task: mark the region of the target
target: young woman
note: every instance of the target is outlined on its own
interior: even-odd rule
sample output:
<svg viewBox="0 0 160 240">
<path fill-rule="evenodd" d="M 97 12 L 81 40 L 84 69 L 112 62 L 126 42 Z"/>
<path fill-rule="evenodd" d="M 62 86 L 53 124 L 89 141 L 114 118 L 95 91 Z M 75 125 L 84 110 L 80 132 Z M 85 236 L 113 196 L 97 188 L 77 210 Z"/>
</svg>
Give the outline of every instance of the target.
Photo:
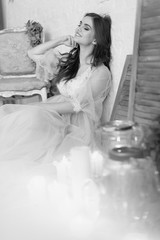
<svg viewBox="0 0 160 240">
<path fill-rule="evenodd" d="M 111 58 L 111 20 L 109 16 L 103 16 L 93 13 L 87 13 L 77 27 L 74 37 L 70 36 L 64 36 L 44 43 L 28 51 L 28 56 L 37 63 L 37 77 L 52 79 L 52 89 L 57 87 L 58 93 L 45 102 L 32 105 L 5 105 L 0 108 L 0 145 L 1 149 L 0 154 L 0 160 L 5 161 L 9 160 L 46 161 L 53 161 L 59 155 L 67 154 L 72 146 L 86 145 L 91 147 L 95 147 L 95 131 L 100 123 L 103 107 L 103 102 L 109 92 L 111 84 L 110 62 Z M 58 54 L 54 49 L 62 44 L 73 48 L 71 51 L 65 54 Z"/>
<path fill-rule="evenodd" d="M 64 181 L 68 179 L 68 174 L 66 174 L 66 168 L 65 161 L 61 161 L 57 162 L 56 160 L 66 160 L 62 157 L 68 154 L 73 146 L 88 146 L 92 148 L 96 147 L 95 142 L 96 136 L 96 128 L 99 126 L 103 109 L 103 102 L 109 93 L 111 82 L 110 64 L 111 54 L 110 50 L 111 42 L 111 20 L 109 16 L 103 16 L 93 13 L 88 13 L 83 18 L 76 30 L 74 37 L 66 36 L 42 44 L 30 50 L 28 54 L 37 64 L 37 77 L 45 79 L 51 79 L 52 89 L 57 87 L 58 93 L 45 102 L 28 105 L 5 105 L 0 108 L 0 219 L 1 227 L 0 238 L 5 240 L 12 239 L 20 240 L 23 239 L 72 239 L 66 236 L 66 226 L 72 219 L 69 209 L 74 204 L 68 205 L 68 197 L 66 188 L 62 185 L 62 189 L 56 182 L 57 176 Z M 63 44 L 73 48 L 68 54 L 58 54 L 55 50 L 56 47 Z M 95 192 L 97 197 L 97 192 L 95 186 L 90 182 L 92 187 L 91 192 L 91 196 Z M 81 159 L 81 151 L 77 159 Z M 79 166 L 78 168 L 78 179 L 79 177 Z"/>
</svg>

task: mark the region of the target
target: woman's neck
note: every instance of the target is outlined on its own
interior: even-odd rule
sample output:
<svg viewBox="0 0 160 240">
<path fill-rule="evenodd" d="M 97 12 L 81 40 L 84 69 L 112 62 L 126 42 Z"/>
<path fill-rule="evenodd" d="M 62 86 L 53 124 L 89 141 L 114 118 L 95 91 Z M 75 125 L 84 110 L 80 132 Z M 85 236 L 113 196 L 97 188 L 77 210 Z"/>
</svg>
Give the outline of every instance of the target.
<svg viewBox="0 0 160 240">
<path fill-rule="evenodd" d="M 80 58 L 79 61 L 80 59 L 80 66 L 89 65 L 91 64 L 92 58 L 92 53 L 93 49 L 89 48 L 85 49 L 87 48 L 81 48 L 80 51 L 80 56 L 79 54 Z"/>
</svg>

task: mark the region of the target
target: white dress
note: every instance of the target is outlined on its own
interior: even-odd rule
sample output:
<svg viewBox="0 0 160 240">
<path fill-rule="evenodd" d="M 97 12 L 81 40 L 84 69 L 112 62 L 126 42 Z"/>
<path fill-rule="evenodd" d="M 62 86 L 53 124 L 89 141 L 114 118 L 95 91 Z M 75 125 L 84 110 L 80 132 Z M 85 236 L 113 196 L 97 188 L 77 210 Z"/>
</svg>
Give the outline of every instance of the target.
<svg viewBox="0 0 160 240">
<path fill-rule="evenodd" d="M 60 115 L 52 109 L 52 104 L 46 111 L 42 104 L 36 105 L 17 105 L 11 104 L 0 107 L 0 240 L 29 240 L 54 239 L 49 231 L 59 234 L 56 240 L 62 239 L 61 233 L 57 228 L 56 206 L 52 210 L 46 203 L 46 199 L 58 199 L 52 192 L 53 183 L 56 177 L 56 169 L 53 163 L 54 160 L 59 159 L 70 151 L 73 146 L 86 146 L 95 147 L 95 130 L 100 121 L 103 108 L 103 102 L 109 92 L 111 80 L 110 73 L 108 70 L 108 79 L 106 79 L 106 88 L 98 95 L 96 99 L 93 99 L 92 92 L 90 85 L 90 78 L 94 70 L 89 67 L 82 75 L 73 79 L 66 84 L 63 82 L 58 85 L 60 95 L 54 96 L 47 100 L 47 103 L 68 101 L 72 103 L 75 111 L 71 114 Z M 63 193 L 58 193 L 58 195 L 62 195 L 60 199 L 64 198 Z M 59 226 L 63 225 L 62 217 L 61 220 Z M 26 234 L 32 234 L 32 236 Z"/>
<path fill-rule="evenodd" d="M 102 92 L 100 92 L 97 98 L 93 100 L 92 91 L 90 85 L 90 77 L 93 70 L 89 67 L 83 74 L 65 84 L 65 82 L 61 82 L 58 86 L 60 93 L 61 94 L 50 98 L 45 102 L 49 103 L 60 102 L 70 102 L 74 107 L 74 113 L 68 114 L 60 115 L 52 109 L 52 105 L 46 109 L 43 106 L 43 104 L 33 105 L 15 105 L 13 104 L 3 105 L 0 109 L 0 161 L 15 160 L 39 161 L 44 162 L 53 161 L 56 154 L 66 153 L 69 149 L 75 145 L 82 145 L 93 146 L 95 143 L 94 133 L 96 128 L 99 124 L 103 108 L 103 103 L 110 86 L 110 76 L 108 73 L 108 81 L 106 78 L 106 89 Z"/>
</svg>

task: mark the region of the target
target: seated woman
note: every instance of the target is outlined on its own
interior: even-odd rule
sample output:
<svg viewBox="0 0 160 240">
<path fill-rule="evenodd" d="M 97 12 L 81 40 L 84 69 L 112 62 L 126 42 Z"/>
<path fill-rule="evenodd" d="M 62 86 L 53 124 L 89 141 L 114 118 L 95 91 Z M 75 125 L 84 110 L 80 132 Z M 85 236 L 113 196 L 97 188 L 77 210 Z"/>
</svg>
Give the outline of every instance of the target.
<svg viewBox="0 0 160 240">
<path fill-rule="evenodd" d="M 92 148 L 96 147 L 95 142 L 95 133 L 96 129 L 99 125 L 103 109 L 103 102 L 109 92 L 111 84 L 110 62 L 111 56 L 110 48 L 111 46 L 111 20 L 109 16 L 103 16 L 93 13 L 88 13 L 83 18 L 76 30 L 74 37 L 66 36 L 47 42 L 36 47 L 29 51 L 29 55 L 37 64 L 37 73 L 39 77 L 44 77 L 44 74 L 51 79 L 53 77 L 52 83 L 53 87 L 56 85 L 59 93 L 48 99 L 47 101 L 29 105 L 17 105 L 15 104 L 5 105 L 0 108 L 0 218 L 1 228 L 0 235 L 0 239 L 6 240 L 11 239 L 21 240 L 22 239 L 44 239 L 72 239 L 66 236 L 63 219 L 69 219 L 64 223 L 68 224 L 71 215 L 67 218 L 68 206 L 67 195 L 66 188 L 58 189 L 56 180 L 59 175 L 65 180 L 64 168 L 63 161 L 59 163 L 62 167 L 59 172 L 57 165 L 59 164 L 56 160 L 62 159 L 62 155 L 68 154 L 73 146 L 88 146 Z M 67 54 L 57 54 L 53 49 L 62 44 L 69 46 L 73 46 L 72 50 Z M 60 234 L 59 238 L 56 234 Z"/>
<path fill-rule="evenodd" d="M 75 32 L 74 37 L 70 36 L 64 36 L 41 44 L 32 49 L 28 53 L 29 57 L 37 63 L 37 71 L 39 77 L 43 77 L 43 73 L 47 73 L 50 78 L 53 78 L 52 82 L 52 86 L 56 86 L 60 94 L 52 96 L 45 102 L 29 105 L 5 105 L 0 108 L 0 161 L 4 161 L 11 160 L 48 162 L 52 161 L 62 154 L 67 154 L 72 147 L 82 145 L 93 147 L 95 146 L 95 131 L 100 123 L 103 107 L 103 101 L 109 93 L 111 82 L 110 64 L 111 56 L 111 20 L 109 16 L 103 16 L 93 13 L 87 13 L 80 22 Z M 57 54 L 53 49 L 63 44 L 72 48 L 71 52 L 64 54 Z"/>
</svg>

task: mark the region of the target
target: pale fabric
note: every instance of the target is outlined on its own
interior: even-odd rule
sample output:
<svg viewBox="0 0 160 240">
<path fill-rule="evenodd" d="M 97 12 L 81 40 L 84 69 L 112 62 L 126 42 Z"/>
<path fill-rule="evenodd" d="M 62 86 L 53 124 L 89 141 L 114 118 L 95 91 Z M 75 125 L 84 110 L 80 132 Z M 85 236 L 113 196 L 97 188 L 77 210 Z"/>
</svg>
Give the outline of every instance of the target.
<svg viewBox="0 0 160 240">
<path fill-rule="evenodd" d="M 1 149 L 0 154 L 0 160 L 9 160 L 26 159 L 29 161 L 54 161 L 54 152 L 64 153 L 69 150 L 71 146 L 79 144 L 93 146 L 94 144 L 94 137 L 95 129 L 98 125 L 100 120 L 103 108 L 103 101 L 110 86 L 110 77 L 106 84 L 106 89 L 99 93 L 96 99 L 93 99 L 92 92 L 90 85 L 90 78 L 93 70 L 89 67 L 83 74 L 70 81 L 66 85 L 64 81 L 57 85 L 61 94 L 53 97 L 47 100 L 47 103 L 62 102 L 71 102 L 76 113 L 60 115 L 52 109 L 52 105 L 46 109 L 43 106 L 43 104 L 35 105 L 3 105 L 0 110 L 0 145 Z M 44 157 L 45 154 L 48 157 Z"/>
<path fill-rule="evenodd" d="M 36 74 L 37 78 L 43 81 L 47 81 L 52 80 L 55 75 L 55 74 L 57 71 L 57 65 L 59 61 L 60 55 L 60 54 L 57 49 L 50 49 L 40 58 L 36 61 Z"/>
<path fill-rule="evenodd" d="M 29 228 L 38 229 L 39 235 L 35 236 L 34 240 L 46 239 L 48 231 L 53 231 L 55 234 L 57 221 L 56 216 L 56 204 L 52 210 L 48 204 L 51 204 L 52 199 L 57 199 L 57 194 L 53 194 L 53 183 L 56 176 L 56 170 L 53 162 L 60 159 L 63 155 L 68 153 L 73 146 L 86 146 L 95 147 L 95 131 L 99 124 L 103 108 L 103 102 L 110 89 L 111 81 L 110 74 L 108 70 L 108 79 L 106 79 L 106 87 L 98 95 L 94 100 L 90 83 L 92 74 L 95 70 L 95 68 L 88 67 L 84 73 L 65 84 L 64 82 L 58 84 L 60 95 L 54 96 L 46 101 L 50 106 L 46 110 L 41 103 L 37 105 L 3 105 L 0 109 L 0 214 L 0 225 L 2 230 L 0 232 L 0 239 L 7 240 L 32 239 Z M 75 113 L 60 115 L 52 109 L 52 103 L 57 102 L 67 102 L 68 100 L 73 106 Z M 47 66 L 41 69 L 41 74 L 47 76 L 48 73 L 48 65 L 44 62 L 43 66 Z M 60 195 L 62 199 L 66 196 L 63 191 Z M 44 237 L 39 230 L 44 230 Z M 49 75 L 54 73 L 49 70 Z M 61 236 L 55 239 L 62 239 Z M 68 205 L 65 210 L 68 211 Z"/>
</svg>

